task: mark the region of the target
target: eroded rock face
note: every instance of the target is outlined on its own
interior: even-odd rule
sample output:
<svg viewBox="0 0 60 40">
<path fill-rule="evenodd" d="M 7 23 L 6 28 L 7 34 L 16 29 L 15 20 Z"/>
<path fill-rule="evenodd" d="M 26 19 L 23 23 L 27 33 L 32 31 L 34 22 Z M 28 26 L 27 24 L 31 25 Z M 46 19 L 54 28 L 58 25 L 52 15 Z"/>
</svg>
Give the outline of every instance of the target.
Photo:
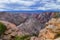
<svg viewBox="0 0 60 40">
<path fill-rule="evenodd" d="M 40 30 L 45 27 L 45 24 L 46 22 L 49 21 L 50 18 L 52 18 L 53 15 L 54 15 L 54 13 L 43 13 L 43 14 L 41 13 L 41 14 L 34 14 L 32 15 L 32 14 L 31 15 L 28 15 L 28 14 L 9 14 L 9 13 L 4 13 L 4 12 L 3 13 L 0 13 L 0 20 L 4 20 L 4 21 L 0 21 L 3 23 L 7 26 L 7 29 L 4 35 L 2 36 L 2 39 L 5 39 L 5 40 L 13 40 L 11 37 L 15 37 L 15 35 L 19 35 L 19 36 L 23 34 L 38 34 Z M 33 40 L 34 39 L 34 40 L 52 40 L 53 38 L 55 38 L 56 35 L 56 33 L 54 33 L 54 32 L 59 32 L 59 31 L 56 31 L 55 25 L 51 25 L 48 22 L 47 25 L 52 26 L 53 28 L 50 28 L 53 29 L 53 28 L 55 28 L 55 30 L 52 30 L 55 31 L 53 32 L 50 29 L 48 29 L 48 27 L 45 28 L 45 29 L 44 29 L 40 32 L 41 34 L 39 35 L 39 37 L 33 37 L 31 38 Z M 41 38 L 40 35 L 44 35 Z M 7 23 L 6 21 L 8 21 Z M 12 24 L 13 22 L 14 24 Z M 16 25 L 18 25 L 17 27 Z M 46 32 L 48 33 L 46 34 Z M 48 37 L 47 35 L 49 35 Z M 56 19 L 53 19 L 56 20 Z M 53 23 L 54 24 L 54 22 Z M 45 37 L 47 37 L 45 38 Z M 11 23 L 10 23 L 11 22 Z M 60 25 L 60 24 L 59 25 Z M 58 28 L 57 28 L 58 29 Z M 52 38 L 52 39 L 51 39 Z M 59 39 L 59 38 L 58 39 Z"/>
<path fill-rule="evenodd" d="M 48 20 L 54 16 L 54 13 L 50 12 L 52 13 L 49 12 L 45 13 L 39 13 L 41 14 L 37 13 L 33 13 L 29 14 L 30 13 L 23 13 L 25 12 L 21 13 L 20 12 L 15 14 L 16 13 L 6 12 L 0 12 L 0 20 L 2 20 L 10 22 L 15 24 L 16 25 L 20 25 L 20 24 L 25 22 L 27 19 L 28 18 L 31 16 L 37 19 L 38 21 L 39 19 L 39 22 L 43 24 L 47 22 L 48 21 L 50 21 Z"/>
<path fill-rule="evenodd" d="M 41 26 L 42 27 L 45 25 L 38 23 L 40 22 L 36 19 L 31 17 L 24 23 L 23 23 L 18 26 L 17 27 L 23 32 L 25 32 L 31 34 L 36 34 L 40 31 L 38 30 L 41 30 Z"/>
<path fill-rule="evenodd" d="M 16 14 L 4 12 L 0 12 L 0 20 L 6 21 L 16 24 L 14 25 L 18 25 L 22 23 L 26 20 L 29 15 L 27 14 L 22 14 L 24 13 L 18 14 L 19 13 Z"/>
<path fill-rule="evenodd" d="M 19 34 L 19 35 L 23 33 L 21 32 L 20 32 L 16 26 L 16 25 L 6 21 L 2 21 L 0 19 L 0 22 L 2 22 L 6 27 L 7 28 L 3 35 L 1 35 L 0 39 L 5 40 L 13 40 L 15 36 Z"/>
<path fill-rule="evenodd" d="M 44 40 L 60 40 L 60 18 L 52 18 L 47 24 L 46 28 L 42 29 L 40 32 L 39 36 L 41 40 L 43 40 L 43 38 L 46 38 Z"/>
<path fill-rule="evenodd" d="M 55 14 L 53 13 L 43 13 L 45 14 L 42 13 L 40 14 L 31 14 L 25 22 L 20 24 L 21 25 L 17 26 L 21 31 L 31 34 L 38 34 L 39 32 L 39 30 L 43 29 L 45 27 L 45 23 L 51 18 L 53 18 L 51 17 Z"/>
</svg>

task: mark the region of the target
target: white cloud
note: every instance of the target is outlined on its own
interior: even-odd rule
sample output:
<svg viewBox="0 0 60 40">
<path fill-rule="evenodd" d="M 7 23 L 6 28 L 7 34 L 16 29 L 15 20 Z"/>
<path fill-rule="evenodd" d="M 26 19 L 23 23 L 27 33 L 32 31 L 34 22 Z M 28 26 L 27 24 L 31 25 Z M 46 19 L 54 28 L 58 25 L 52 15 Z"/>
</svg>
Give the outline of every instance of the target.
<svg viewBox="0 0 60 40">
<path fill-rule="evenodd" d="M 15 10 L 31 10 L 31 9 L 27 7 L 31 6 L 35 4 L 35 1 L 28 1 L 16 0 L 0 0 L 0 10 L 10 9 Z M 13 9 L 14 5 L 13 7 L 9 7 L 8 5 L 8 8 L 6 4 L 10 3 L 9 4 L 11 3 L 14 4 L 18 3 L 16 4 L 24 5 L 21 7 L 19 6 L 14 8 Z"/>
<path fill-rule="evenodd" d="M 44 7 L 51 7 L 51 8 L 56 6 L 56 4 L 54 3 L 47 3 L 49 4 L 45 4 Z"/>
<path fill-rule="evenodd" d="M 38 7 L 38 10 L 51 10 L 55 9 L 56 10 L 60 9 L 60 5 L 53 3 L 47 3 L 42 7 Z"/>
<path fill-rule="evenodd" d="M 0 11 L 7 11 L 4 9 L 0 9 Z"/>
<path fill-rule="evenodd" d="M 34 5 L 36 1 L 29 1 L 17 0 L 0 0 L 0 3 L 17 3 L 25 6 L 29 6 Z"/>
<path fill-rule="evenodd" d="M 9 0 L 0 0 L 0 3 L 9 3 Z"/>
<path fill-rule="evenodd" d="M 19 0 L 9 0 L 10 3 L 15 3 L 21 1 Z"/>
<path fill-rule="evenodd" d="M 35 4 L 37 2 L 35 1 L 31 0 L 33 1 L 29 1 L 17 0 L 9 0 L 10 3 L 16 3 L 26 6 L 31 6 Z"/>
<path fill-rule="evenodd" d="M 60 2 L 60 0 L 57 0 L 57 2 Z"/>
<path fill-rule="evenodd" d="M 33 10 L 50 10 L 50 9 L 60 9 L 60 5 L 57 4 L 55 3 L 54 2 L 53 0 L 0 0 L 0 10 L 10 9 L 10 10 L 32 10 L 33 11 Z M 33 6 L 33 5 L 42 5 L 43 3 L 45 3 L 42 7 L 41 6 L 35 8 L 33 7 L 33 8 L 29 6 Z M 17 6 L 16 8 L 15 6 L 12 5 L 12 6 L 9 5 L 8 7 L 6 4 L 18 4 L 22 6 Z M 56 2 L 60 2 L 60 0 L 57 0 Z M 50 2 L 47 2 L 50 1 Z M 40 3 L 42 3 L 40 4 Z M 39 2 L 39 3 L 38 2 Z M 13 7 L 12 7 L 13 6 Z M 31 8 L 32 8 L 32 9 Z"/>
<path fill-rule="evenodd" d="M 39 7 L 38 10 L 46 10 L 46 8 L 44 7 Z"/>
<path fill-rule="evenodd" d="M 31 1 L 20 1 L 19 4 L 21 4 L 25 6 L 31 6 L 35 4 L 35 2 Z"/>
<path fill-rule="evenodd" d="M 47 10 L 50 10 L 51 8 L 42 7 L 38 7 L 37 11 L 38 10 L 45 10 L 43 11 Z"/>
<path fill-rule="evenodd" d="M 26 10 L 30 11 L 33 10 L 32 11 L 36 9 L 30 9 L 32 8 L 26 7 L 17 7 L 15 8 L 11 8 L 14 10 L 23 10 L 28 11 Z"/>
<path fill-rule="evenodd" d="M 54 9 L 59 9 L 60 7 L 60 5 L 58 5 L 54 3 L 48 3 L 47 5 L 46 3 L 44 7 Z"/>
<path fill-rule="evenodd" d="M 37 2 L 35 1 L 41 1 L 39 0 L 33 0 L 33 1 Z"/>
</svg>

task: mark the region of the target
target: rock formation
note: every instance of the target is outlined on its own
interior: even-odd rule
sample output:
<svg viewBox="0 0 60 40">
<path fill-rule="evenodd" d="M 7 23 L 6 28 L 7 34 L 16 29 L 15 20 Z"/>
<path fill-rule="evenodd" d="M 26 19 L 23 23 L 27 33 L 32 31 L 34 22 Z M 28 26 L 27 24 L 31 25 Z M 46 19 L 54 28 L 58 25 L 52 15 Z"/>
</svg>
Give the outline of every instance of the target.
<svg viewBox="0 0 60 40">
<path fill-rule="evenodd" d="M 2 20 L 10 22 L 15 24 L 16 25 L 20 25 L 20 24 L 25 22 L 29 17 L 33 17 L 40 21 L 40 23 L 44 24 L 45 23 L 48 21 L 50 20 L 48 19 L 51 19 L 53 17 L 54 13 L 52 12 L 40 13 L 29 13 L 31 14 L 27 13 L 19 13 L 21 12 L 17 13 L 11 12 L 13 13 L 9 12 L 0 12 L 0 20 Z"/>
<path fill-rule="evenodd" d="M 59 12 L 57 13 L 52 14 L 53 16 L 53 18 L 48 21 L 45 25 L 46 25 L 44 29 L 43 27 L 42 31 L 41 29 L 37 38 L 37 36 L 30 37 L 32 38 L 29 40 L 60 40 L 60 13 Z"/>
<path fill-rule="evenodd" d="M 38 37 L 34 37 L 34 38 L 32 37 L 32 40 L 60 40 L 60 18 L 52 18 L 50 21 L 46 23 L 46 27 L 44 29 L 41 30 Z M 35 39 L 34 39 L 35 38 Z"/>
<path fill-rule="evenodd" d="M 54 16 L 54 13 L 51 12 L 51 13 L 49 12 L 50 13 L 46 12 L 46 13 L 40 13 L 40 14 L 27 14 L 26 13 L 25 14 L 24 13 L 22 14 L 22 13 L 13 14 L 8 12 L 0 12 L 0 22 L 2 22 L 7 28 L 3 35 L 1 35 L 0 40 L 14 40 L 15 36 L 17 35 L 17 36 L 21 36 L 21 35 L 33 35 L 33 36 L 31 36 L 31 40 L 57 40 L 57 39 L 60 39 L 58 35 L 60 35 L 59 31 L 60 32 L 60 27 L 59 26 L 60 26 L 60 18 L 56 18 L 56 19 L 55 18 L 52 18 Z M 38 37 L 35 36 L 40 35 Z M 47 24 L 45 25 L 45 23 Z M 51 18 L 52 18 L 52 19 Z M 51 20 L 50 19 L 51 19 Z M 50 21 L 49 20 L 50 20 Z M 49 22 L 48 21 L 49 21 Z M 47 23 L 46 22 L 47 22 Z M 46 27 L 45 27 L 46 26 Z M 41 31 L 40 31 L 41 30 Z"/>
<path fill-rule="evenodd" d="M 37 18 L 30 17 L 26 22 L 21 24 L 18 26 L 17 26 L 19 29 L 20 30 L 23 32 L 25 32 L 31 34 L 38 34 L 39 33 L 39 29 L 40 31 L 43 26 L 44 28 L 44 25 L 42 24 L 40 24 L 39 20 L 35 19 Z"/>
<path fill-rule="evenodd" d="M 19 35 L 23 33 L 19 31 L 15 24 L 5 21 L 1 21 L 0 19 L 0 22 L 4 24 L 5 25 L 7 29 L 6 30 L 4 33 L 4 34 L 1 35 L 0 40 L 13 40 L 13 38 L 17 35 Z"/>
</svg>

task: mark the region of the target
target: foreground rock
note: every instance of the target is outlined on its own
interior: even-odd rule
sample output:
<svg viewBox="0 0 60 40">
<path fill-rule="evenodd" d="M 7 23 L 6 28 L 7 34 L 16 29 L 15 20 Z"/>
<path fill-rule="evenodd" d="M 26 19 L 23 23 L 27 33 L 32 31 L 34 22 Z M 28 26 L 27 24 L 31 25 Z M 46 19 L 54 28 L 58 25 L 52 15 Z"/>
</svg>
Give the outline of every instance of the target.
<svg viewBox="0 0 60 40">
<path fill-rule="evenodd" d="M 53 18 L 48 22 L 46 23 L 46 27 L 40 31 L 39 36 L 37 37 L 31 37 L 31 40 L 60 40 L 60 18 Z"/>
<path fill-rule="evenodd" d="M 14 38 L 17 34 L 18 35 L 20 36 L 22 33 L 23 35 L 23 33 L 19 31 L 15 24 L 9 23 L 11 22 L 1 21 L 0 19 L 0 22 L 4 24 L 6 27 L 7 28 L 3 35 L 1 35 L 0 39 L 5 40 L 14 40 Z"/>
<path fill-rule="evenodd" d="M 40 32 L 39 37 L 38 35 L 38 40 L 60 40 L 60 18 L 53 18 L 46 24 L 46 28 L 42 29 Z M 36 39 L 35 38 L 35 40 L 36 40 Z"/>
</svg>

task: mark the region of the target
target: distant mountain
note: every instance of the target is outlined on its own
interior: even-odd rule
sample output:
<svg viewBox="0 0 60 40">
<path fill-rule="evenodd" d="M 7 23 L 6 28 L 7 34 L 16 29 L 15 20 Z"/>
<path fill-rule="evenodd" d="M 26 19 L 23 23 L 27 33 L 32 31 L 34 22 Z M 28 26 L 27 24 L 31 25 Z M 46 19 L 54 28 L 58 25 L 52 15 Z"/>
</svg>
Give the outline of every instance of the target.
<svg viewBox="0 0 60 40">
<path fill-rule="evenodd" d="M 8 21 L 13 23 L 17 25 L 25 21 L 28 15 L 29 14 L 16 14 L 5 12 L 1 12 L 0 15 L 0 20 Z"/>
<path fill-rule="evenodd" d="M 22 12 L 15 12 L 17 13 L 13 12 L 0 12 L 0 20 L 8 21 L 13 23 L 17 25 L 18 25 L 26 21 L 30 16 L 33 17 L 34 17 L 35 14 L 37 20 L 38 18 L 41 22 L 42 19 L 44 22 L 49 20 L 52 16 L 52 13 L 43 13 L 37 12 L 35 13 L 31 12 L 33 13 L 24 12 L 26 13 Z"/>
</svg>

